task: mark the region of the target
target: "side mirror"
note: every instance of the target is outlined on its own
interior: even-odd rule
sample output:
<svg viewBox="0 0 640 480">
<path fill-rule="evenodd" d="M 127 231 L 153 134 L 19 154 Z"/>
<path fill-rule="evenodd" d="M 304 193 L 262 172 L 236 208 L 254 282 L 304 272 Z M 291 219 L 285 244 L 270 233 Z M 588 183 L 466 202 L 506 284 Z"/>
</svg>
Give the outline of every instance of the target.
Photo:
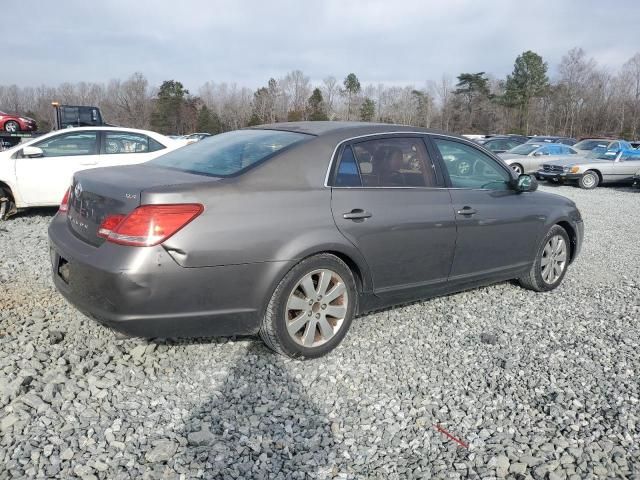
<svg viewBox="0 0 640 480">
<path fill-rule="evenodd" d="M 535 156 L 541 156 L 544 154 L 541 152 L 536 152 L 532 155 Z"/>
<path fill-rule="evenodd" d="M 532 192 L 538 189 L 538 182 L 534 176 L 526 174 L 520 174 L 516 182 L 515 190 L 519 192 Z"/>
<path fill-rule="evenodd" d="M 44 157 L 44 153 L 42 149 L 38 147 L 31 146 L 27 146 L 22 149 L 22 154 L 24 157 L 31 158 L 35 158 Z"/>
</svg>

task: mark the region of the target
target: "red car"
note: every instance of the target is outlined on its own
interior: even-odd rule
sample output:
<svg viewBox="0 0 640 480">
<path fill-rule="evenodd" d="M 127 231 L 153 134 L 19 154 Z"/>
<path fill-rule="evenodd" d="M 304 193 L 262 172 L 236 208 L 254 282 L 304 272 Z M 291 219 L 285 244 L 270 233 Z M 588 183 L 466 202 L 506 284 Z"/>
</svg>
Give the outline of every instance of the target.
<svg viewBox="0 0 640 480">
<path fill-rule="evenodd" d="M 22 131 L 35 131 L 37 128 L 36 121 L 30 118 L 6 113 L 0 110 L 0 130 L 12 133 L 16 133 Z"/>
</svg>

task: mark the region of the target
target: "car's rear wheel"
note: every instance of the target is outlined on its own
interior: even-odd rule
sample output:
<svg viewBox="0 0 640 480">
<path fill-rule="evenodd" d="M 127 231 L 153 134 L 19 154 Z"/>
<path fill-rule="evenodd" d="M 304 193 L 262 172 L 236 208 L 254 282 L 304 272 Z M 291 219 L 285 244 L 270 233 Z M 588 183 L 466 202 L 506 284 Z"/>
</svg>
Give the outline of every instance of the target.
<svg viewBox="0 0 640 480">
<path fill-rule="evenodd" d="M 318 254 L 302 261 L 286 274 L 276 288 L 267 307 L 259 332 L 262 339 L 273 351 L 295 358 L 316 358 L 326 354 L 337 346 L 346 335 L 356 311 L 357 293 L 355 281 L 351 270 L 341 259 L 331 254 Z"/>
<path fill-rule="evenodd" d="M 10 120 L 5 123 L 4 128 L 6 132 L 12 133 L 16 133 L 20 131 L 20 128 L 19 123 L 13 120 Z"/>
<path fill-rule="evenodd" d="M 584 173 L 578 182 L 579 186 L 584 189 L 592 189 L 597 187 L 599 183 L 599 176 L 595 171 L 589 170 Z"/>
<path fill-rule="evenodd" d="M 570 258 L 570 245 L 568 235 L 564 228 L 558 225 L 554 225 L 549 231 L 543 240 L 539 248 L 533 264 L 528 274 L 518 279 L 520 285 L 525 288 L 540 292 L 550 291 L 556 288 L 562 281 L 565 275 Z"/>
<path fill-rule="evenodd" d="M 519 163 L 515 163 L 511 165 L 511 168 L 515 171 L 517 175 L 520 175 L 524 173 L 524 169 L 523 169 L 522 165 L 518 164 Z"/>
</svg>

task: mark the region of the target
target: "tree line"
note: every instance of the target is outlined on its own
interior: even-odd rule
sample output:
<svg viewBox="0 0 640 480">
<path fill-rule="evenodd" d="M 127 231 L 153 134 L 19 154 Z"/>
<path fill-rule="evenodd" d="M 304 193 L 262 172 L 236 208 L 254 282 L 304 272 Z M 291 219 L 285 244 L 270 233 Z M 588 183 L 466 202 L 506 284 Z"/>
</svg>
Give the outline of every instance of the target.
<svg viewBox="0 0 640 480">
<path fill-rule="evenodd" d="M 301 70 L 295 70 L 278 79 L 270 78 L 265 85 L 255 90 L 235 84 L 206 82 L 195 92 L 190 91 L 178 80 L 165 80 L 159 87 L 151 86 L 142 73 L 135 73 L 125 80 L 112 80 L 106 83 L 64 83 L 58 86 L 22 87 L 15 85 L 0 86 L 0 110 L 15 112 L 35 118 L 43 130 L 50 128 L 53 118 L 50 102 L 55 100 L 65 104 L 95 105 L 100 107 L 106 120 L 117 125 L 155 130 L 167 134 L 202 132 L 218 133 L 257 124 L 305 120 L 354 120 L 403 124 L 434 128 L 461 133 L 496 133 L 555 134 L 579 137 L 604 135 L 635 139 L 640 136 L 640 53 L 635 54 L 616 73 L 601 67 L 580 48 L 574 48 L 561 58 L 555 78 L 549 79 L 548 65 L 541 56 L 529 50 L 516 57 L 512 73 L 505 78 L 498 78 L 486 72 L 464 72 L 453 78 L 445 74 L 437 81 L 428 81 L 423 87 L 362 84 L 355 73 L 348 73 L 342 81 L 329 75 L 316 85 Z"/>
</svg>

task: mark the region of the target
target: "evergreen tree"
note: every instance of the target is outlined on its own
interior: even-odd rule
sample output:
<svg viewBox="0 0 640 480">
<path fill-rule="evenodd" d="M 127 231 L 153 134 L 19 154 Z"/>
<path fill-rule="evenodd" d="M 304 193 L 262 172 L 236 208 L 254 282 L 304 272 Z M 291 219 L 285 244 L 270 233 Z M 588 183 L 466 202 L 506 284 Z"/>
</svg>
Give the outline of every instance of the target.
<svg viewBox="0 0 640 480">
<path fill-rule="evenodd" d="M 515 62 L 513 71 L 511 75 L 507 76 L 504 99 L 506 104 L 515 107 L 519 108 L 520 128 L 526 134 L 528 134 L 529 128 L 529 110 L 531 98 L 544 96 L 549 91 L 549 80 L 547 76 L 547 65 L 543 60 L 541 56 L 532 51 L 526 51 L 517 57 Z"/>
<path fill-rule="evenodd" d="M 189 91 L 185 89 L 181 82 L 173 80 L 168 80 L 163 82 L 160 88 L 155 101 L 154 110 L 151 117 L 151 125 L 153 129 L 161 133 L 168 134 L 184 133 L 182 130 L 182 110 L 186 96 L 189 95 Z"/>
<path fill-rule="evenodd" d="M 308 116 L 309 120 L 314 121 L 324 121 L 328 120 L 321 90 L 319 88 L 315 88 L 312 94 L 308 100 L 308 110 L 309 114 Z"/>
<path fill-rule="evenodd" d="M 453 93 L 458 97 L 462 97 L 467 111 L 467 123 L 470 128 L 474 129 L 474 108 L 482 98 L 490 98 L 489 81 L 484 72 L 477 73 L 462 73 L 457 77 L 458 81 L 456 85 L 456 89 Z"/>
<path fill-rule="evenodd" d="M 375 102 L 366 96 L 360 108 L 360 120 L 368 122 L 372 121 L 375 115 Z"/>
<path fill-rule="evenodd" d="M 353 100 L 356 95 L 361 91 L 361 85 L 357 77 L 354 73 L 348 74 L 343 83 L 345 88 L 344 92 L 347 96 L 347 120 L 350 120 L 352 108 Z"/>
<path fill-rule="evenodd" d="M 206 105 L 203 105 L 198 113 L 196 128 L 198 132 L 206 133 L 217 134 L 222 132 L 222 125 L 220 119 L 216 113 L 211 111 Z"/>
</svg>

